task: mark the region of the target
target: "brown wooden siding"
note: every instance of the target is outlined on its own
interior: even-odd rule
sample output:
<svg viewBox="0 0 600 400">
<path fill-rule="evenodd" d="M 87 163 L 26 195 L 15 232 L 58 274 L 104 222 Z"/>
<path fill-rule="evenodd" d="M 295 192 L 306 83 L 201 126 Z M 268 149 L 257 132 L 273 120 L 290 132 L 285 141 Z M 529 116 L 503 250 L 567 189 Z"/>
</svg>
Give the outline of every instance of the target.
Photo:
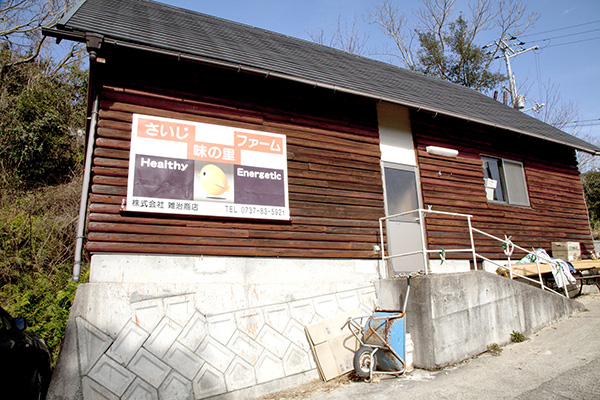
<svg viewBox="0 0 600 400">
<path fill-rule="evenodd" d="M 384 214 L 379 145 L 374 104 L 356 101 L 344 96 L 322 93 L 312 87 L 303 98 L 283 95 L 282 90 L 297 95 L 292 88 L 277 85 L 262 76 L 263 90 L 249 97 L 248 93 L 258 77 L 244 77 L 250 81 L 246 83 L 238 74 L 212 71 L 214 79 L 229 92 L 227 99 L 214 97 L 218 88 L 204 86 L 202 95 L 190 94 L 199 87 L 176 91 L 177 84 L 162 82 L 150 91 L 143 75 L 134 79 L 131 69 L 119 70 L 116 66 L 114 71 L 104 71 L 105 86 L 102 90 L 90 198 L 87 248 L 90 252 L 145 253 L 239 256 L 374 258 L 373 245 L 379 243 L 378 219 Z M 264 221 L 256 220 L 129 213 L 121 211 L 121 204 L 126 195 L 132 113 L 226 125 L 285 134 L 287 139 L 290 212 L 291 221 Z M 211 73 L 211 69 L 195 66 L 205 73 Z M 240 91 L 231 90 L 231 85 L 239 85 Z M 270 95 L 278 97 L 277 108 Z M 227 81 L 221 75 L 232 74 Z M 174 74 L 190 73 L 187 69 Z"/>
<path fill-rule="evenodd" d="M 586 208 L 574 151 L 566 147 L 500 130 L 420 112 L 412 112 L 411 116 L 412 128 L 416 143 L 422 195 L 424 207 L 432 206 L 434 210 L 446 211 L 473 215 L 473 226 L 498 237 L 511 236 L 514 243 L 528 249 L 542 247 L 550 253 L 552 242 L 580 241 L 583 256 L 587 257 L 593 248 Z M 523 162 L 530 203 L 529 207 L 509 205 L 488 202 L 485 194 L 483 168 L 481 154 Z M 429 249 L 468 247 L 469 239 L 466 223 L 457 219 L 431 215 L 426 220 Z M 490 258 L 499 258 L 503 256 L 502 243 L 479 236 L 475 237 L 477 251 Z M 451 148 L 460 151 L 456 159 L 431 155 L 426 152 L 426 147 L 431 145 Z"/>
</svg>

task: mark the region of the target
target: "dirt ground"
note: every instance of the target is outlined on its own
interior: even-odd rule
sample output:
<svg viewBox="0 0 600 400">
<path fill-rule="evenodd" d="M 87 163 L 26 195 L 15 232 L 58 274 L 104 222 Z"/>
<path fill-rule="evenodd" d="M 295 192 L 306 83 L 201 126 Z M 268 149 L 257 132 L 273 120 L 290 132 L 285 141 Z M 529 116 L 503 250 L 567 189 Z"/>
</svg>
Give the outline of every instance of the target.
<svg viewBox="0 0 600 400">
<path fill-rule="evenodd" d="M 326 394 L 342 386 L 348 385 L 352 382 L 360 381 L 363 379 L 356 376 L 352 373 L 350 373 L 333 379 L 327 382 L 323 382 L 322 380 L 315 380 L 304 384 L 300 386 L 283 391 L 271 394 L 255 399 L 256 400 L 298 400 L 308 398 L 313 398 L 319 393 Z"/>
</svg>

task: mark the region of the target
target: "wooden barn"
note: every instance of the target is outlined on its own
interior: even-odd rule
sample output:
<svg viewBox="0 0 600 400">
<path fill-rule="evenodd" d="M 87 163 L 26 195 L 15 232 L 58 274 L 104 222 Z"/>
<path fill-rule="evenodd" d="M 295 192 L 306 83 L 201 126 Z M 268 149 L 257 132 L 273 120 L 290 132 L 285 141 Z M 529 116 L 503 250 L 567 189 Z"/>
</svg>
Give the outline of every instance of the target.
<svg viewBox="0 0 600 400">
<path fill-rule="evenodd" d="M 145 393 L 160 399 L 184 393 L 198 399 L 243 390 L 259 393 L 309 380 L 316 369 L 303 331 L 306 325 L 350 310 L 372 311 L 376 301 L 375 281 L 400 271 L 428 270 L 427 258 L 382 263 L 380 248 L 385 252 L 469 247 L 470 236 L 464 220 L 448 214 L 432 214 L 423 219 L 403 215 L 380 225 L 380 218 L 417 209 L 472 215 L 473 226 L 499 237 L 509 236 L 520 246 L 551 249 L 551 242 L 579 242 L 584 258 L 593 248 L 575 151 L 597 154 L 600 149 L 470 89 L 317 44 L 147 0 L 83 0 L 45 36 L 86 43 L 90 58 L 90 98 L 87 155 L 79 248 L 91 253 L 90 283 L 80 286 L 70 321 L 71 335 L 59 360 L 52 394 L 61 399 L 59 385 L 70 381 L 69 391 L 88 399 L 103 393 L 120 398 Z M 503 257 L 502 244 L 478 235 L 475 239 L 477 252 L 492 260 Z M 452 255 L 469 269 L 479 269 L 468 252 Z"/>
</svg>

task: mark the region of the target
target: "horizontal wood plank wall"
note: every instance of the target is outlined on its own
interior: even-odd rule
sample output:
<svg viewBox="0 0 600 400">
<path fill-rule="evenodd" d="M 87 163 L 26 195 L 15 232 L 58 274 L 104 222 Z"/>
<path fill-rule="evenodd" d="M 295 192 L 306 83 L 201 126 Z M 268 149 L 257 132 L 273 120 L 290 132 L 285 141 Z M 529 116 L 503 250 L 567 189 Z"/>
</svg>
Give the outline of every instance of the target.
<svg viewBox="0 0 600 400">
<path fill-rule="evenodd" d="M 223 100 L 196 99 L 122 87 L 105 86 L 101 98 L 90 199 L 87 248 L 90 252 L 143 253 L 235 256 L 345 258 L 374 258 L 373 245 L 379 243 L 378 219 L 384 214 L 379 145 L 376 121 L 356 121 L 311 116 L 287 109 L 279 110 L 254 104 L 248 107 Z M 126 195 L 131 125 L 133 113 L 226 125 L 285 134 L 287 139 L 289 191 L 291 221 L 272 221 L 127 213 L 121 212 L 121 204 Z M 295 101 L 300 107 L 303 101 Z"/>
<path fill-rule="evenodd" d="M 527 249 L 544 247 L 550 255 L 551 242 L 580 242 L 583 257 L 587 258 L 593 247 L 585 203 L 574 151 L 566 147 L 519 135 L 499 129 L 495 129 L 421 112 L 411 112 L 411 121 L 417 149 L 423 204 L 437 210 L 473 215 L 472 223 L 474 227 L 498 237 L 511 236 L 514 243 Z M 523 162 L 531 207 L 515 206 L 488 202 L 485 194 L 483 169 L 481 154 Z M 467 224 L 461 219 L 430 215 L 426 219 L 428 245 L 430 249 L 466 248 L 470 245 Z M 476 234 L 475 243 L 477 252 L 491 259 L 505 258 L 501 243 Z M 431 155 L 426 152 L 426 147 L 432 145 L 459 150 L 458 158 L 451 158 Z M 470 258 L 470 254 L 465 254 L 454 258 Z M 514 258 L 520 258 L 524 253 L 515 253 Z"/>
</svg>

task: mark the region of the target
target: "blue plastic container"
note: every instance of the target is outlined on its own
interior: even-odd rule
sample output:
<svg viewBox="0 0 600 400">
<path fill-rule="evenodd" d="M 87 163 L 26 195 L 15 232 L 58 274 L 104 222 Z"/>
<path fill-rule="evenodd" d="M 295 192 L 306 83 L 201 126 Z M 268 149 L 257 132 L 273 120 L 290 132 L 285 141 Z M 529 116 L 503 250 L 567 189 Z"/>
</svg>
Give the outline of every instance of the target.
<svg viewBox="0 0 600 400">
<path fill-rule="evenodd" d="M 397 311 L 376 311 L 367 321 L 364 332 L 364 342 L 367 344 L 391 347 L 404 362 L 405 359 L 405 345 L 406 329 L 404 313 Z M 405 365 L 388 350 L 379 349 L 376 354 L 376 365 L 378 370 L 391 372 L 403 370 Z M 374 331 L 383 338 L 384 342 L 373 332 Z"/>
</svg>

